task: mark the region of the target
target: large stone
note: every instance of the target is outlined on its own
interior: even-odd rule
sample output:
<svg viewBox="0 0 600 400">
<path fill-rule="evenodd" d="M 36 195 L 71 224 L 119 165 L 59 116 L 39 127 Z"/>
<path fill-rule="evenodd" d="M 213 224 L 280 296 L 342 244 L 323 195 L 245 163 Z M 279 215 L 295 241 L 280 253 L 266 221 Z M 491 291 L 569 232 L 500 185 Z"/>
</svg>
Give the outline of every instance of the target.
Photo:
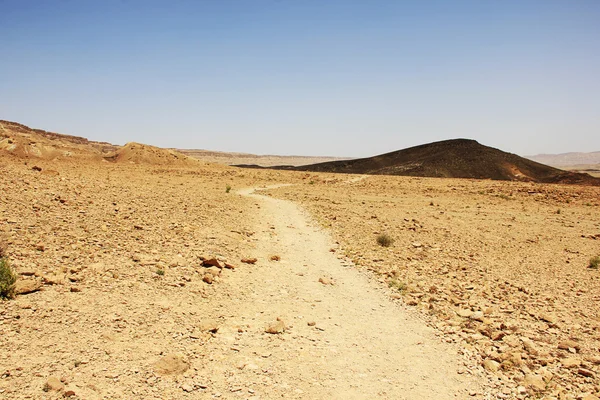
<svg viewBox="0 0 600 400">
<path fill-rule="evenodd" d="M 531 374 L 526 374 L 522 383 L 522 385 L 529 389 L 540 392 L 545 390 L 546 388 L 546 384 L 544 381 L 543 377 L 539 375 L 530 373 Z"/>
<path fill-rule="evenodd" d="M 565 368 L 572 368 L 579 367 L 581 364 L 581 360 L 577 358 L 571 357 L 570 358 L 566 358 L 562 360 L 561 361 L 562 366 Z"/>
<path fill-rule="evenodd" d="M 267 326 L 265 330 L 266 333 L 275 334 L 280 334 L 284 332 L 285 330 L 285 325 L 283 321 L 281 320 L 277 320 L 277 321 Z"/>
<path fill-rule="evenodd" d="M 592 394 L 587 394 L 580 399 L 583 400 L 600 400 L 598 397 Z"/>
<path fill-rule="evenodd" d="M 470 319 L 482 322 L 484 321 L 484 315 L 482 311 L 476 311 L 478 312 L 473 312 L 469 317 Z"/>
<path fill-rule="evenodd" d="M 189 363 L 182 354 L 178 353 L 170 354 L 165 356 L 159 360 L 154 364 L 154 369 L 156 373 L 163 375 L 176 375 L 181 374 L 188 370 L 190 366 Z"/>
<path fill-rule="evenodd" d="M 323 284 L 324 285 L 333 285 L 333 281 L 329 278 L 325 277 L 321 277 L 320 279 L 319 277 L 319 282 Z"/>
<path fill-rule="evenodd" d="M 220 276 L 221 274 L 221 269 L 217 267 L 211 266 L 212 267 L 205 268 L 204 273 L 206 274 L 210 274 L 214 277 Z"/>
<path fill-rule="evenodd" d="M 56 377 L 53 376 L 49 377 L 43 388 L 44 391 L 54 391 L 59 392 L 63 390 L 64 390 L 64 384 Z"/>
<path fill-rule="evenodd" d="M 40 290 L 42 286 L 41 282 L 33 279 L 19 279 L 15 284 L 15 293 L 18 295 L 22 295 L 32 293 Z"/>
<path fill-rule="evenodd" d="M 558 321 L 558 317 L 555 314 L 551 313 L 542 313 L 539 317 L 541 320 L 546 322 L 550 324 L 551 325 L 556 325 Z"/>
<path fill-rule="evenodd" d="M 211 259 L 207 259 L 203 260 L 202 265 L 205 267 L 212 267 L 223 268 L 219 261 L 215 258 L 209 258 Z"/>
<path fill-rule="evenodd" d="M 500 367 L 500 364 L 496 361 L 489 359 L 487 359 L 483 361 L 483 365 L 484 369 L 490 372 L 494 372 L 494 373 L 498 371 Z"/>
<path fill-rule="evenodd" d="M 211 321 L 203 321 L 199 326 L 200 331 L 205 332 L 216 333 L 219 329 L 217 322 Z"/>
<path fill-rule="evenodd" d="M 579 343 L 576 342 L 572 340 L 564 340 L 566 341 L 562 341 L 558 344 L 558 348 L 561 349 L 565 350 L 574 349 L 579 352 L 581 348 Z"/>
<path fill-rule="evenodd" d="M 596 377 L 595 376 L 594 372 L 588 369 L 584 368 L 579 368 L 578 370 L 578 374 L 587 377 L 592 378 Z"/>
</svg>

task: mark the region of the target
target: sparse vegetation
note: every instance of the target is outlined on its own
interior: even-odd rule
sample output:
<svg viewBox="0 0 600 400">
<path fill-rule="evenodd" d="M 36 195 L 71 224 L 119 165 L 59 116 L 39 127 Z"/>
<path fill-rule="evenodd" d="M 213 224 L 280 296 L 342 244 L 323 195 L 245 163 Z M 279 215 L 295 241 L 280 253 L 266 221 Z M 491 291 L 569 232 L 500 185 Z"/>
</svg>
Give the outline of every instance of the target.
<svg viewBox="0 0 600 400">
<path fill-rule="evenodd" d="M 14 297 L 15 284 L 17 277 L 16 275 L 10 266 L 7 257 L 0 257 L 0 298 L 10 299 Z"/>
<path fill-rule="evenodd" d="M 400 281 L 396 279 L 395 279 L 388 281 L 388 286 L 391 288 L 396 290 L 402 293 L 407 290 L 407 285 L 403 282 Z"/>
<path fill-rule="evenodd" d="M 589 268 L 595 269 L 599 269 L 600 267 L 600 256 L 594 256 L 596 257 L 592 257 L 589 262 Z"/>
<path fill-rule="evenodd" d="M 165 274 L 165 270 L 163 269 L 157 269 L 156 272 L 156 274 L 160 276 L 164 276 Z"/>
<path fill-rule="evenodd" d="M 231 193 L 230 192 L 232 188 L 229 184 L 227 186 L 226 184 L 226 188 L 225 192 L 227 193 Z"/>
<path fill-rule="evenodd" d="M 394 241 L 392 237 L 387 234 L 383 233 L 384 234 L 379 234 L 376 239 L 378 244 L 383 247 L 390 247 L 393 243 Z"/>
</svg>

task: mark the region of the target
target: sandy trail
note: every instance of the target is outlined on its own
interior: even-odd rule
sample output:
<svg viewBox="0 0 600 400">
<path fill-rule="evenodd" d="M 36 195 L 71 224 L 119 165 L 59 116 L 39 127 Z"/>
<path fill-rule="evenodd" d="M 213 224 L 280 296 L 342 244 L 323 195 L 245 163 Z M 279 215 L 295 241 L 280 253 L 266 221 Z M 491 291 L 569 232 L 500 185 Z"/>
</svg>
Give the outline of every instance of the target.
<svg viewBox="0 0 600 400">
<path fill-rule="evenodd" d="M 229 298 L 221 311 L 226 318 L 218 334 L 208 345 L 210 365 L 206 365 L 214 377 L 223 372 L 220 383 L 213 379 L 213 395 L 253 398 L 350 399 L 445 399 L 470 398 L 469 394 L 481 393 L 481 386 L 470 377 L 456 373 L 461 360 L 454 348 L 440 342 L 428 327 L 386 296 L 378 283 L 337 258 L 330 250 L 335 246 L 328 235 L 311 223 L 308 214 L 294 203 L 263 196 L 250 189 L 239 192 L 254 199 L 260 208 L 260 224 L 257 228 L 255 255 L 260 261 L 253 267 L 240 266 L 224 284 L 230 287 L 229 293 L 240 292 Z M 284 321 L 287 327 L 283 334 L 267 334 L 263 329 L 279 317 Z M 329 286 L 319 282 L 322 277 L 330 279 L 335 283 Z M 271 255 L 280 255 L 281 261 L 269 261 Z"/>
</svg>

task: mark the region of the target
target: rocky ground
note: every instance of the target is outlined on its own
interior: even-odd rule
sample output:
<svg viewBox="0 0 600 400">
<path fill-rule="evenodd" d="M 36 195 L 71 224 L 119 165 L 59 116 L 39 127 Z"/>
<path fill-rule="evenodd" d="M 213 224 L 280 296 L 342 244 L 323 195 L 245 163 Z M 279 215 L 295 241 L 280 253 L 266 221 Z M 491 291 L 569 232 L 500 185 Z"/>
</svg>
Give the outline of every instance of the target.
<svg viewBox="0 0 600 400">
<path fill-rule="evenodd" d="M 0 394 L 4 399 L 99 398 L 501 398 L 596 399 L 600 357 L 598 299 L 599 271 L 586 268 L 590 257 L 600 254 L 599 188 L 394 177 L 367 177 L 237 169 L 207 164 L 169 166 L 143 163 L 69 160 L 55 161 L 0 155 L 0 234 L 8 246 L 8 258 L 19 276 L 17 298 L 0 303 Z M 376 244 L 377 236 L 386 233 L 394 242 L 388 248 Z M 251 194 L 253 186 L 282 201 Z"/>
<path fill-rule="evenodd" d="M 590 187 L 547 185 L 484 181 L 390 177 L 358 177 L 349 183 L 339 175 L 312 175 L 306 175 L 305 184 L 270 191 L 271 195 L 300 202 L 332 233 L 345 253 L 356 265 L 380 275 L 380 280 L 396 290 L 402 302 L 429 316 L 429 323 L 443 333 L 446 341 L 460 344 L 464 352 L 473 356 L 478 368 L 486 370 L 498 392 L 497 398 L 528 397 L 554 399 L 596 399 L 600 391 L 597 379 L 600 368 L 600 272 L 588 267 L 590 258 L 600 254 L 600 189 Z M 377 236 L 387 234 L 394 242 L 389 248 L 378 245 Z M 469 374 L 475 370 L 466 368 L 463 372 Z"/>
<path fill-rule="evenodd" d="M 146 398 L 135 391 L 141 380 L 152 386 L 153 382 L 147 367 L 163 355 L 180 351 L 179 338 L 197 336 L 198 344 L 211 334 L 203 327 L 209 318 L 195 309 L 195 304 L 216 307 L 210 300 L 216 286 L 205 282 L 215 283 L 232 273 L 232 269 L 201 268 L 201 257 L 213 257 L 239 265 L 249 248 L 248 241 L 252 234 L 252 202 L 231 192 L 230 187 L 251 185 L 254 181 L 247 173 L 216 167 L 201 169 L 160 169 L 156 167 L 102 163 L 29 162 L 10 156 L 0 158 L 0 233 L 8 244 L 8 259 L 18 274 L 17 291 L 24 293 L 13 300 L 0 303 L 0 371 L 0 391 L 5 398 L 46 398 L 51 396 L 42 391 L 51 378 L 57 378 L 66 387 L 59 395 L 73 392 L 80 398 Z"/>
</svg>

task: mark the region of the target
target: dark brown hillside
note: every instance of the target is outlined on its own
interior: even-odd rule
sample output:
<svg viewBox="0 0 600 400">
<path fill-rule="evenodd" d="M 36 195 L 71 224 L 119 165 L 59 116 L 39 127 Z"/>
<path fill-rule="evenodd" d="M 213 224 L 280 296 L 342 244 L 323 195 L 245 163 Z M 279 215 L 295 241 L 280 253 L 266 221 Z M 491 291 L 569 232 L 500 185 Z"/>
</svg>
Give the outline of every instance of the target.
<svg viewBox="0 0 600 400">
<path fill-rule="evenodd" d="M 600 185 L 600 180 L 587 174 L 568 172 L 541 164 L 497 149 L 482 145 L 475 140 L 463 139 L 454 139 L 426 144 L 368 158 L 340 161 L 328 162 L 293 168 L 287 167 L 278 167 L 282 169 L 290 169 L 302 171 L 386 175 L 395 175 L 429 177 L 465 178 L 523 181 L 528 181 L 546 183 L 562 183 Z"/>
</svg>

